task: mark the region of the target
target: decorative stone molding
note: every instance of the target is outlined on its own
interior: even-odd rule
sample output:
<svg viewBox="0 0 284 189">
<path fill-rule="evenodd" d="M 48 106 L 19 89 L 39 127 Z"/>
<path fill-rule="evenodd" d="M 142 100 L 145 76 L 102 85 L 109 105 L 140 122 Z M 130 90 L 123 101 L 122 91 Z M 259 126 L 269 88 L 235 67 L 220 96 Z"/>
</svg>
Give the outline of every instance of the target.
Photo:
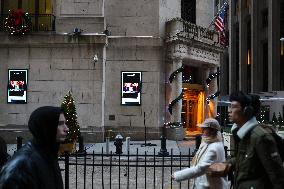
<svg viewBox="0 0 284 189">
<path fill-rule="evenodd" d="M 206 50 L 205 50 L 198 48 L 191 47 L 188 49 L 188 53 L 187 57 L 190 59 L 192 59 L 204 62 L 211 63 L 215 65 L 219 65 L 220 61 L 220 55 L 221 54 Z"/>
<path fill-rule="evenodd" d="M 170 48 L 170 55 L 169 53 L 170 58 L 174 60 L 178 59 L 182 59 L 186 57 L 188 53 L 188 46 L 184 44 L 174 44 L 176 45 L 172 45 Z"/>
</svg>

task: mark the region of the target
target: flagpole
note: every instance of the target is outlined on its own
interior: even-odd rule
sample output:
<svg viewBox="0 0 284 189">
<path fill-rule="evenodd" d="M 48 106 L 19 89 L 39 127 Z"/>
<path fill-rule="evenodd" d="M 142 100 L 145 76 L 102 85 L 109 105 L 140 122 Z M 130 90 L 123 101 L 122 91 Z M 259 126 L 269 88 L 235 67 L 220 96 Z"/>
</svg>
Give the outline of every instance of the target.
<svg viewBox="0 0 284 189">
<path fill-rule="evenodd" d="M 228 2 L 226 1 L 225 1 L 222 6 L 218 11 L 217 13 L 214 17 L 209 25 L 205 30 L 204 35 L 205 36 L 207 32 L 214 22 L 215 20 L 226 5 L 227 4 L 228 6 Z"/>
</svg>

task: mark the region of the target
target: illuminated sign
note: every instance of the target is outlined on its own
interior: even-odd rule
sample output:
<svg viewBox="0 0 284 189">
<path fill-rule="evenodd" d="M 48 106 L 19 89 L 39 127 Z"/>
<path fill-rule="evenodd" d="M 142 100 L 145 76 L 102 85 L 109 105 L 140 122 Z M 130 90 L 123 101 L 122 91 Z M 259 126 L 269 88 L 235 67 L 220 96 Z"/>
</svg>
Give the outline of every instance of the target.
<svg viewBox="0 0 284 189">
<path fill-rule="evenodd" d="M 8 82 L 7 93 L 8 91 L 7 98 L 8 98 L 7 101 L 9 103 L 20 104 L 27 103 L 27 92 L 28 70 L 24 69 L 9 69 L 8 72 Z"/>
<path fill-rule="evenodd" d="M 142 72 L 121 72 L 121 104 L 124 105 L 141 105 L 141 96 Z"/>
</svg>

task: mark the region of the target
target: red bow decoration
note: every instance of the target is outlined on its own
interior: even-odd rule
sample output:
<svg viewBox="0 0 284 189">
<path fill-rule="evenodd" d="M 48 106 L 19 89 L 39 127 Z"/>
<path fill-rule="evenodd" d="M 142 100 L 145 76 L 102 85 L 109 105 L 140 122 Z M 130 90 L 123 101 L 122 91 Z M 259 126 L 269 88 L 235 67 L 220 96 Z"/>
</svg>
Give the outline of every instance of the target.
<svg viewBox="0 0 284 189">
<path fill-rule="evenodd" d="M 22 18 L 24 14 L 24 11 L 21 9 L 17 9 L 12 11 L 12 15 L 14 16 L 15 20 L 15 25 L 17 26 L 21 24 L 22 22 Z"/>
</svg>

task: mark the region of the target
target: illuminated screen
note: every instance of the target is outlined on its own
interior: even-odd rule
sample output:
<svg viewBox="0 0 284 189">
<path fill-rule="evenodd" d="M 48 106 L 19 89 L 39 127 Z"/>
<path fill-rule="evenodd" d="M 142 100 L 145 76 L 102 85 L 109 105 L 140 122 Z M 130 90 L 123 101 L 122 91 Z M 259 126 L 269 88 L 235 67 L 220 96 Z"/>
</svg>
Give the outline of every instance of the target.
<svg viewBox="0 0 284 189">
<path fill-rule="evenodd" d="M 121 81 L 121 101 L 122 105 L 141 105 L 141 77 L 142 73 L 140 72 L 122 72 L 121 75 L 122 80 Z"/>
<path fill-rule="evenodd" d="M 8 83 L 7 92 L 8 90 L 7 98 L 8 98 L 7 102 L 9 103 L 20 104 L 27 103 L 27 77 L 28 75 L 27 70 L 21 70 L 9 69 L 8 72 Z"/>
</svg>

